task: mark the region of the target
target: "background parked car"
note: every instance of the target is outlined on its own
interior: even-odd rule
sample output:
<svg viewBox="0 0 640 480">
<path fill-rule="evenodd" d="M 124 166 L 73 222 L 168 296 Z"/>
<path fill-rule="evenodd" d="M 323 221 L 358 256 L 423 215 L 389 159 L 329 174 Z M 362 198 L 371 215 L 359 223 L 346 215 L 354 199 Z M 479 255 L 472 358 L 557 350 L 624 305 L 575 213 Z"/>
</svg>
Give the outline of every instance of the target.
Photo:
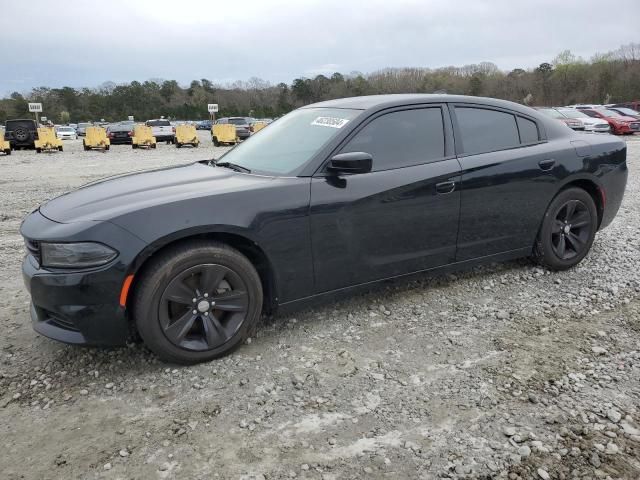
<svg viewBox="0 0 640 480">
<path fill-rule="evenodd" d="M 77 125 L 76 132 L 78 136 L 85 136 L 86 134 L 86 127 L 90 126 L 93 124 L 86 122 L 82 123 L 78 123 Z"/>
<path fill-rule="evenodd" d="M 608 122 L 599 118 L 593 118 L 587 115 L 582 111 L 574 108 L 560 107 L 555 109 L 564 116 L 568 118 L 577 119 L 583 123 L 585 131 L 588 131 L 602 133 L 610 133 L 610 126 Z"/>
<path fill-rule="evenodd" d="M 164 119 L 152 119 L 154 120 L 148 120 L 145 124 L 152 128 L 153 135 L 156 139 L 156 142 L 160 142 L 164 141 L 168 143 L 174 143 L 175 139 L 175 129 L 168 120 Z"/>
<path fill-rule="evenodd" d="M 607 109 L 618 113 L 624 116 L 632 117 L 638 120 L 640 120 L 640 112 L 637 111 L 633 109 L 625 107 L 617 107 L 613 106 L 609 107 L 608 105 Z"/>
<path fill-rule="evenodd" d="M 617 107 L 623 107 L 632 109 L 640 112 L 640 100 L 635 100 L 633 101 L 625 102 L 613 104 L 610 106 Z"/>
<path fill-rule="evenodd" d="M 67 126 L 57 126 L 56 129 L 56 135 L 58 139 L 65 140 L 77 140 L 77 135 L 76 131 L 73 127 Z"/>
<path fill-rule="evenodd" d="M 213 124 L 214 123 L 210 120 L 204 120 L 197 123 L 196 128 L 198 130 L 210 130 Z"/>
<path fill-rule="evenodd" d="M 30 148 L 31 149 L 35 148 L 35 142 L 38 138 L 37 130 L 38 126 L 35 120 L 31 119 L 15 119 L 5 121 L 5 131 L 4 138 L 9 142 L 12 149 Z"/>
<path fill-rule="evenodd" d="M 565 116 L 555 109 L 548 107 L 540 107 L 536 109 L 548 117 L 558 120 L 562 122 L 569 127 L 575 130 L 585 130 L 584 124 L 578 119 L 570 118 Z"/>
<path fill-rule="evenodd" d="M 247 117 L 226 117 L 220 119 L 216 121 L 216 123 L 225 124 L 232 124 L 236 126 L 236 134 L 239 139 L 243 140 L 249 137 L 251 133 L 250 128 L 250 123 L 255 119 Z"/>
<path fill-rule="evenodd" d="M 599 108 L 595 109 L 582 109 L 583 112 L 591 117 L 605 119 L 611 127 L 613 133 L 618 135 L 627 134 L 632 134 L 636 132 L 640 132 L 640 121 L 632 117 L 627 117 L 610 110 L 603 108 Z"/>
<path fill-rule="evenodd" d="M 106 132 L 111 144 L 113 145 L 118 144 L 132 144 L 133 131 L 134 123 L 132 122 L 130 123 L 122 123 L 112 124 L 108 126 Z"/>
</svg>

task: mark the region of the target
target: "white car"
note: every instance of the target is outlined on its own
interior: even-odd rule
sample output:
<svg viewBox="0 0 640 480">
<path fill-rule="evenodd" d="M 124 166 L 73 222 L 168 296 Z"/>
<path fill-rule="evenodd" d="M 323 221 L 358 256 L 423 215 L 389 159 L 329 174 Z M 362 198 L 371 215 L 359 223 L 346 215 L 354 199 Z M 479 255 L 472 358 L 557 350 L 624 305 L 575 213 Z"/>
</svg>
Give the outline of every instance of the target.
<svg viewBox="0 0 640 480">
<path fill-rule="evenodd" d="M 168 120 L 164 119 L 155 119 L 153 120 L 148 120 L 145 124 L 152 128 L 153 135 L 158 143 L 164 141 L 168 143 L 175 143 L 175 129 Z"/>
<path fill-rule="evenodd" d="M 610 133 L 610 124 L 603 119 L 591 117 L 582 112 L 578 109 L 566 107 L 564 108 L 556 108 L 557 111 L 567 118 L 576 119 L 581 121 L 585 127 L 585 131 L 604 133 Z"/>
<path fill-rule="evenodd" d="M 56 128 L 56 134 L 58 139 L 65 140 L 77 140 L 77 135 L 76 131 L 73 127 L 67 126 L 61 126 Z"/>
</svg>

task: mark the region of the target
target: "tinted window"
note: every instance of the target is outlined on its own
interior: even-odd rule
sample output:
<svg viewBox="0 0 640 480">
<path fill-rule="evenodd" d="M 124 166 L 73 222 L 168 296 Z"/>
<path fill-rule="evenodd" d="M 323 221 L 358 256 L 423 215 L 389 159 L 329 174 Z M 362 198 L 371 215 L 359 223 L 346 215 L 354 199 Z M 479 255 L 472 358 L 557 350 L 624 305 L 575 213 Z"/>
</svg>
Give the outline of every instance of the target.
<svg viewBox="0 0 640 480">
<path fill-rule="evenodd" d="M 304 166 L 324 145 L 341 132 L 341 129 L 360 114 L 361 110 L 322 108 L 304 108 L 293 111 L 281 118 L 267 129 L 262 130 L 259 135 L 253 136 L 227 152 L 221 159 L 246 167 L 254 171 L 281 174 L 288 174 Z"/>
<path fill-rule="evenodd" d="M 229 118 L 228 121 L 229 123 L 237 125 L 245 125 L 247 124 L 247 120 L 244 118 Z"/>
<path fill-rule="evenodd" d="M 373 170 L 377 171 L 426 163 L 443 158 L 445 146 L 442 113 L 440 108 L 426 108 L 422 109 L 400 111 L 386 114 L 373 120 L 368 124 L 342 149 L 342 153 L 361 151 L 369 153 L 373 156 Z"/>
<path fill-rule="evenodd" d="M 151 121 L 148 121 L 147 124 L 148 126 L 155 127 L 170 126 L 170 122 L 167 120 L 155 120 Z"/>
<path fill-rule="evenodd" d="M 517 116 L 517 122 L 520 135 L 520 140 L 522 144 L 534 143 L 539 141 L 539 135 L 536 123 L 530 120 Z"/>
<path fill-rule="evenodd" d="M 497 111 L 479 108 L 456 107 L 455 111 L 462 138 L 462 142 L 465 154 L 476 154 L 495 151 L 519 146 L 520 142 L 514 115 Z"/>
</svg>

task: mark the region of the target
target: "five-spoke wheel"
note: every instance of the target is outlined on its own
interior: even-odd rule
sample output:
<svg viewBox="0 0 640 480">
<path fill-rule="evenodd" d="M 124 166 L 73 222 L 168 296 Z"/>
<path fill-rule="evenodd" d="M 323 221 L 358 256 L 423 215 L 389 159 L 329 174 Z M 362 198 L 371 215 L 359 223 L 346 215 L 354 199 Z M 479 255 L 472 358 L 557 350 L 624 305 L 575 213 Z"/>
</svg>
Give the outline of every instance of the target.
<svg viewBox="0 0 640 480">
<path fill-rule="evenodd" d="M 556 270 L 562 270 L 570 268 L 580 262 L 589 252 L 597 230 L 598 216 L 594 201 L 590 194 L 582 189 L 574 187 L 561 191 L 550 204 L 544 218 L 534 249 L 534 256 L 537 261 L 546 267 Z"/>
<path fill-rule="evenodd" d="M 259 319 L 262 308 L 262 287 L 260 278 L 250 261 L 241 253 L 227 245 L 215 242 L 191 241 L 170 249 L 157 256 L 150 266 L 143 271 L 135 292 L 133 303 L 134 316 L 138 330 L 147 346 L 165 360 L 180 363 L 194 363 L 209 360 L 226 354 L 245 340 Z"/>
</svg>

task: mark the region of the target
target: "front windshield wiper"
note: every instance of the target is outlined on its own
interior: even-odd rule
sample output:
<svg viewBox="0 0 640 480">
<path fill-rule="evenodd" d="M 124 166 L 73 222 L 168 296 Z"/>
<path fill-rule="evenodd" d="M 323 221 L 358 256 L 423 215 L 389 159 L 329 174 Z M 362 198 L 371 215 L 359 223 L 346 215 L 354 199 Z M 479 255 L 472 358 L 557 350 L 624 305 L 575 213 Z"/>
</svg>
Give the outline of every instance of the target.
<svg viewBox="0 0 640 480">
<path fill-rule="evenodd" d="M 212 161 L 214 162 L 212 162 L 216 167 L 220 167 L 229 168 L 235 171 L 240 172 L 247 173 L 251 173 L 250 169 L 240 165 L 229 162 Z"/>
</svg>

